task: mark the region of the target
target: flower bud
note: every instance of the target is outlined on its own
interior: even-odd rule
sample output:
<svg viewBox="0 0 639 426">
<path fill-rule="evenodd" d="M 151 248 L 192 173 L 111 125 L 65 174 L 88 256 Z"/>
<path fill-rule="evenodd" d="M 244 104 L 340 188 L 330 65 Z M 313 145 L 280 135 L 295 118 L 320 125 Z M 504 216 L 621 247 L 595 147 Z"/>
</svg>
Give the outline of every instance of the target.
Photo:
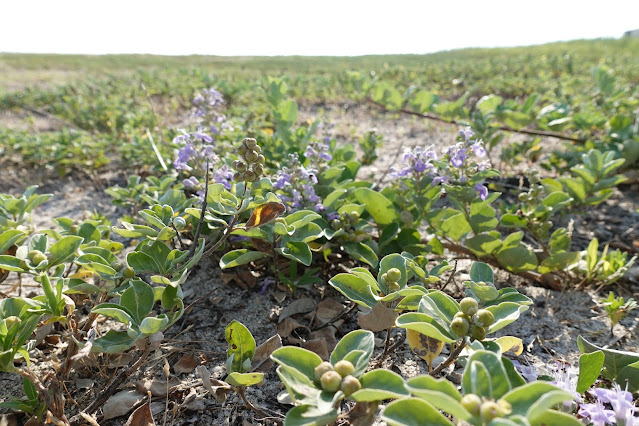
<svg viewBox="0 0 639 426">
<path fill-rule="evenodd" d="M 257 145 L 257 141 L 253 138 L 244 138 L 242 142 L 243 145 L 250 149 L 254 149 Z"/>
<path fill-rule="evenodd" d="M 401 271 L 397 268 L 392 268 L 387 271 L 387 276 L 389 281 L 396 282 L 400 280 L 402 276 Z"/>
<path fill-rule="evenodd" d="M 73 234 L 77 234 L 79 230 L 79 226 L 75 224 L 73 225 L 71 225 L 69 229 L 69 232 Z"/>
<path fill-rule="evenodd" d="M 334 371 L 334 368 L 330 362 L 325 361 L 316 366 L 314 372 L 316 381 L 320 381 L 322 377 L 326 372 L 330 371 Z"/>
<path fill-rule="evenodd" d="M 483 327 L 490 327 L 494 322 L 494 315 L 489 311 L 485 309 L 480 309 L 477 313 L 477 318 Z"/>
<path fill-rule="evenodd" d="M 252 167 L 252 170 L 258 177 L 262 175 L 264 171 L 263 167 L 262 166 L 258 164 L 254 164 Z"/>
<path fill-rule="evenodd" d="M 124 263 L 119 260 L 115 260 L 111 265 L 112 268 L 117 271 L 122 271 L 124 267 Z"/>
<path fill-rule="evenodd" d="M 356 211 L 352 211 L 350 214 L 350 218 L 355 224 L 360 218 L 360 214 Z"/>
<path fill-rule="evenodd" d="M 452 322 L 451 323 L 451 329 L 457 336 L 462 337 L 467 335 L 470 328 L 470 324 L 466 319 L 459 317 L 458 318 L 454 318 Z"/>
<path fill-rule="evenodd" d="M 493 401 L 485 401 L 481 406 L 480 413 L 482 421 L 488 423 L 493 419 L 499 416 L 499 406 Z"/>
<path fill-rule="evenodd" d="M 257 158 L 256 163 L 263 165 L 265 163 L 265 159 L 264 155 L 260 155 L 262 154 L 258 155 L 258 160 Z"/>
<path fill-rule="evenodd" d="M 244 158 L 248 163 L 252 163 L 255 162 L 258 158 L 259 156 L 257 152 L 253 150 L 249 150 L 244 154 Z"/>
<path fill-rule="evenodd" d="M 344 394 L 347 397 L 357 391 L 361 389 L 361 384 L 359 380 L 355 377 L 351 375 L 347 375 L 342 381 L 341 384 L 340 389 Z"/>
<path fill-rule="evenodd" d="M 481 403 L 481 399 L 478 395 L 474 394 L 467 394 L 462 397 L 461 402 L 462 406 L 469 412 L 474 416 L 478 416 L 480 413 Z"/>
<path fill-rule="evenodd" d="M 246 163 L 242 162 L 243 161 L 235 160 L 233 164 L 234 169 L 240 172 L 244 172 L 247 170 L 247 166 Z"/>
<path fill-rule="evenodd" d="M 341 360 L 336 363 L 334 367 L 335 371 L 339 373 L 342 377 L 345 377 L 353 374 L 355 370 L 355 369 L 353 365 L 350 361 L 345 360 Z"/>
<path fill-rule="evenodd" d="M 248 150 L 246 146 L 244 145 L 240 145 L 237 150 L 237 152 L 239 156 L 243 157 Z"/>
<path fill-rule="evenodd" d="M 129 266 L 128 266 L 124 269 L 123 274 L 123 276 L 126 278 L 131 278 L 135 277 L 135 271 Z"/>
<path fill-rule="evenodd" d="M 262 151 L 262 150 L 260 146 L 258 145 L 257 145 L 253 148 L 251 149 L 255 150 L 259 155 Z"/>
<path fill-rule="evenodd" d="M 327 371 L 322 375 L 320 380 L 322 389 L 328 392 L 336 392 L 340 387 L 342 381 L 342 377 L 337 372 L 333 371 Z"/>
<path fill-rule="evenodd" d="M 244 181 L 245 177 L 245 174 L 241 172 L 237 172 L 233 175 L 233 179 L 235 182 L 239 182 Z"/>
<path fill-rule="evenodd" d="M 257 180 L 257 175 L 254 171 L 250 170 L 249 170 L 244 174 L 245 176 L 245 180 L 249 182 L 253 182 Z"/>
<path fill-rule="evenodd" d="M 39 265 L 39 264 L 47 259 L 46 255 L 39 250 L 32 250 L 28 252 L 27 256 L 30 261 L 31 261 L 33 265 Z"/>
<path fill-rule="evenodd" d="M 472 325 L 470 329 L 470 334 L 473 339 L 481 341 L 485 339 L 486 337 L 486 331 L 483 327 L 476 325 Z"/>
<path fill-rule="evenodd" d="M 4 319 L 5 325 L 7 329 L 8 330 L 9 330 L 16 324 L 20 324 L 21 322 L 21 320 L 16 316 L 8 316 L 8 317 Z"/>
<path fill-rule="evenodd" d="M 460 308 L 463 313 L 467 315 L 472 317 L 478 310 L 478 304 L 476 300 L 470 297 L 464 297 L 460 302 Z"/>
</svg>

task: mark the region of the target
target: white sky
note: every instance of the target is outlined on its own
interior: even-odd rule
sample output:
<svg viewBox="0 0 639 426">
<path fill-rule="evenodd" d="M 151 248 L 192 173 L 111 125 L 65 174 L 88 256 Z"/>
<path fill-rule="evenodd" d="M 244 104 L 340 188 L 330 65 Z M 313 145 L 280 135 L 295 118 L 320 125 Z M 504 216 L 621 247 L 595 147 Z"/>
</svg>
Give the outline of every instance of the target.
<svg viewBox="0 0 639 426">
<path fill-rule="evenodd" d="M 518 46 L 581 38 L 620 37 L 625 31 L 639 28 L 639 0 L 532 0 L 498 0 L 418 1 L 396 0 L 379 1 L 341 0 L 304 1 L 272 0 L 251 1 L 215 0 L 204 1 L 192 0 L 154 1 L 142 0 L 0 0 L 0 52 L 78 53 L 93 54 L 120 53 L 182 54 L 239 55 L 349 55 L 403 53 L 424 53 L 466 47 Z"/>
</svg>

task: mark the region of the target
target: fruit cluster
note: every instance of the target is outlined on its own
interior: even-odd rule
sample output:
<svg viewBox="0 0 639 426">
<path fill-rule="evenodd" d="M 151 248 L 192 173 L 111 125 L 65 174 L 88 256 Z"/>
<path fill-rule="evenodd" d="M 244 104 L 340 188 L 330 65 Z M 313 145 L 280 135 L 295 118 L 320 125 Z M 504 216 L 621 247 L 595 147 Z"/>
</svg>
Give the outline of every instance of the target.
<svg viewBox="0 0 639 426">
<path fill-rule="evenodd" d="M 475 394 L 467 394 L 462 397 L 461 402 L 462 406 L 475 417 L 480 417 L 483 423 L 489 423 L 492 419 L 504 417 L 512 413 L 512 407 L 510 403 L 502 399 L 495 401 L 491 399 L 481 397 Z"/>
<path fill-rule="evenodd" d="M 244 138 L 237 151 L 238 155 L 240 156 L 240 160 L 235 160 L 232 164 L 232 166 L 236 171 L 233 177 L 234 181 L 238 182 L 242 181 L 251 182 L 257 181 L 264 171 L 263 167 L 265 162 L 265 157 L 261 153 L 262 151 L 256 140 L 252 138 Z"/>
<path fill-rule="evenodd" d="M 315 368 L 315 379 L 321 386 L 322 390 L 329 392 L 336 392 L 340 389 L 346 397 L 361 389 L 361 384 L 357 378 L 352 375 L 355 369 L 352 363 L 346 360 L 342 360 L 337 362 L 334 366 L 329 362 L 323 362 Z"/>
<path fill-rule="evenodd" d="M 451 330 L 459 337 L 469 336 L 473 339 L 481 341 L 485 339 L 488 329 L 494 322 L 494 315 L 489 311 L 485 309 L 479 309 L 478 302 L 474 299 L 470 297 L 466 297 L 460 301 L 461 312 L 458 312 L 451 323 Z"/>
<path fill-rule="evenodd" d="M 386 285 L 388 289 L 389 293 L 399 291 L 400 287 L 399 283 L 398 283 L 401 278 L 401 271 L 396 268 L 390 268 L 386 273 L 382 274 L 382 280 Z"/>
<path fill-rule="evenodd" d="M 337 231 L 341 229 L 344 229 L 345 240 L 353 242 L 358 240 L 358 234 L 355 230 L 355 226 L 360 219 L 360 215 L 357 211 L 353 211 L 350 213 L 342 212 L 339 218 L 332 220 L 330 224 L 333 230 Z"/>
</svg>

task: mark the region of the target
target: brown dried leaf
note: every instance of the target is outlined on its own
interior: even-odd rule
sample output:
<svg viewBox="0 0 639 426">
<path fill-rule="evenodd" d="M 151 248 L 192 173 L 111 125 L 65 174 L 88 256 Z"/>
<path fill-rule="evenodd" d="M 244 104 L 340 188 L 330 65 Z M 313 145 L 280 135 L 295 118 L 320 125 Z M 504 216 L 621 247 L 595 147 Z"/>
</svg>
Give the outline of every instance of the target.
<svg viewBox="0 0 639 426">
<path fill-rule="evenodd" d="M 195 369 L 199 364 L 199 360 L 192 354 L 185 354 L 174 364 L 173 369 L 175 374 L 178 375 L 184 373 L 189 373 L 195 370 Z"/>
<path fill-rule="evenodd" d="M 286 208 L 282 203 L 276 202 L 269 202 L 259 206 L 254 209 L 251 216 L 245 225 L 246 230 L 249 230 L 255 227 L 258 227 L 267 223 L 274 219 L 281 214 L 285 212 Z"/>
<path fill-rule="evenodd" d="M 348 414 L 348 424 L 352 426 L 367 426 L 373 424 L 375 419 L 379 402 L 357 402 L 353 408 Z"/>
<path fill-rule="evenodd" d="M 292 331 L 298 328 L 307 328 L 299 323 L 299 322 L 292 318 L 288 317 L 277 326 L 277 330 L 278 334 L 283 338 L 287 338 L 291 335 Z"/>
<path fill-rule="evenodd" d="M 167 384 L 166 380 L 160 379 L 155 379 L 151 380 L 143 379 L 136 382 L 136 387 L 137 391 L 145 395 L 147 392 L 151 392 L 152 396 L 157 397 L 163 397 L 167 396 Z M 168 393 L 171 394 L 180 383 L 177 377 L 173 377 L 169 379 L 168 388 Z"/>
<path fill-rule="evenodd" d="M 358 317 L 358 324 L 361 328 L 375 332 L 385 330 L 395 326 L 395 321 L 399 314 L 393 309 L 388 308 L 379 303 L 369 312 L 367 313 L 360 313 Z"/>
<path fill-rule="evenodd" d="M 320 326 L 328 322 L 337 316 L 344 311 L 345 307 L 344 305 L 330 298 L 328 298 L 323 300 L 318 304 L 316 317 Z"/>
<path fill-rule="evenodd" d="M 282 291 L 273 290 L 272 292 L 271 290 L 271 294 L 278 303 L 282 303 L 286 298 L 287 297 L 287 293 Z"/>
<path fill-rule="evenodd" d="M 110 397 L 103 406 L 104 420 L 106 420 L 124 415 L 131 410 L 131 408 L 141 401 L 145 397 L 134 390 L 126 390 L 117 393 Z"/>
<path fill-rule="evenodd" d="M 319 339 L 314 339 L 312 340 L 308 340 L 302 344 L 302 347 L 315 353 L 320 356 L 321 360 L 327 361 L 329 358 L 329 354 L 325 340 Z"/>
<path fill-rule="evenodd" d="M 154 421 L 153 416 L 150 409 L 150 394 L 149 397 L 145 403 L 134 411 L 128 419 L 124 426 L 154 426 L 156 425 Z"/>
<path fill-rule="evenodd" d="M 279 317 L 279 322 L 281 322 L 286 318 L 297 314 L 310 312 L 315 309 L 315 304 L 313 300 L 309 298 L 303 298 L 294 301 L 284 308 L 281 313 Z"/>
<path fill-rule="evenodd" d="M 334 349 L 337 343 L 337 340 L 335 334 L 336 330 L 333 326 L 328 326 L 320 329 L 316 331 L 311 332 L 308 336 L 308 340 L 319 339 L 323 340 L 326 344 L 327 349 L 330 353 Z"/>
<path fill-rule="evenodd" d="M 196 368 L 196 373 L 202 377 L 203 386 L 210 392 L 219 403 L 224 403 L 228 395 L 232 390 L 232 387 L 228 383 L 218 380 L 210 378 L 210 372 L 202 364 Z"/>
<path fill-rule="evenodd" d="M 257 347 L 252 362 L 252 367 L 251 372 L 266 372 L 271 369 L 273 362 L 270 358 L 271 353 L 282 346 L 282 341 L 280 335 L 276 334 Z"/>
</svg>

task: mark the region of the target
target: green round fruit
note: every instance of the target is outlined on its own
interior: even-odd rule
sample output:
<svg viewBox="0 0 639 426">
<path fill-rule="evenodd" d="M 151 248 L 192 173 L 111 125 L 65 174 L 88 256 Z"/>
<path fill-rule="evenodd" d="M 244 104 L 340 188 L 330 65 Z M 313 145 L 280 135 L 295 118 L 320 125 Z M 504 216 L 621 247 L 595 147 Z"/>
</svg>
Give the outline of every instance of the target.
<svg viewBox="0 0 639 426">
<path fill-rule="evenodd" d="M 474 394 L 467 394 L 462 397 L 461 402 L 462 406 L 469 412 L 474 416 L 478 416 L 480 413 L 481 403 L 482 403 L 481 399 L 478 395 Z"/>
<path fill-rule="evenodd" d="M 344 394 L 347 397 L 357 391 L 361 389 L 361 384 L 359 380 L 355 377 L 351 375 L 347 375 L 341 382 L 340 389 Z"/>
<path fill-rule="evenodd" d="M 341 377 L 345 377 L 353 374 L 355 370 L 354 366 L 350 361 L 344 360 L 342 360 L 337 362 L 334 366 L 334 370 L 339 373 Z"/>
<path fill-rule="evenodd" d="M 501 399 L 497 401 L 497 404 L 499 408 L 499 415 L 500 417 L 504 417 L 510 415 L 512 412 L 512 407 L 510 403 L 502 399 Z"/>
<path fill-rule="evenodd" d="M 38 250 L 32 250 L 30 251 L 29 251 L 27 256 L 30 261 L 35 265 L 39 265 L 42 261 L 47 260 L 47 258 L 45 254 Z"/>
<path fill-rule="evenodd" d="M 257 141 L 253 138 L 244 138 L 243 141 L 243 145 L 250 149 L 254 149 L 257 145 Z"/>
<path fill-rule="evenodd" d="M 241 161 L 237 160 L 234 163 L 234 168 L 239 172 L 245 172 L 247 169 L 247 164 Z"/>
<path fill-rule="evenodd" d="M 478 304 L 476 300 L 470 297 L 464 297 L 460 302 L 460 307 L 461 311 L 467 315 L 472 317 L 478 310 Z"/>
<path fill-rule="evenodd" d="M 322 389 L 328 392 L 336 392 L 340 387 L 342 381 L 342 377 L 335 371 L 327 371 L 322 375 L 320 380 Z"/>
<path fill-rule="evenodd" d="M 481 406 L 480 411 L 480 415 L 483 422 L 489 422 L 493 419 L 499 416 L 500 411 L 497 403 L 493 401 L 485 401 Z"/>
<path fill-rule="evenodd" d="M 389 292 L 391 293 L 396 292 L 400 290 L 400 286 L 398 282 L 393 281 L 387 284 Z"/>
<path fill-rule="evenodd" d="M 240 182 L 244 180 L 245 176 L 244 173 L 240 172 L 236 172 L 233 176 L 233 180 L 236 182 Z"/>
<path fill-rule="evenodd" d="M 254 164 L 252 168 L 252 170 L 258 177 L 262 175 L 264 171 L 263 166 L 262 166 L 258 164 Z"/>
<path fill-rule="evenodd" d="M 259 154 L 254 150 L 249 150 L 244 154 L 244 158 L 248 163 L 252 163 L 254 162 L 259 158 Z"/>
<path fill-rule="evenodd" d="M 469 322 L 470 324 L 471 320 L 471 317 L 462 312 L 458 312 L 454 315 L 454 319 L 457 318 L 462 318 Z"/>
<path fill-rule="evenodd" d="M 454 318 L 452 322 L 451 323 L 451 329 L 457 336 L 462 337 L 467 335 L 470 328 L 470 324 L 466 319 L 459 317 L 458 318 Z"/>
<path fill-rule="evenodd" d="M 265 161 L 265 159 L 264 155 L 260 154 L 258 157 L 257 161 L 255 161 L 259 164 L 264 165 Z"/>
<path fill-rule="evenodd" d="M 124 269 L 123 274 L 123 276 L 126 278 L 131 278 L 135 277 L 135 271 L 129 266 L 128 266 Z"/>
<path fill-rule="evenodd" d="M 239 155 L 243 157 L 244 155 L 248 150 L 246 146 L 241 144 L 237 150 L 238 155 Z"/>
<path fill-rule="evenodd" d="M 254 182 L 256 179 L 257 181 L 257 176 L 255 172 L 251 170 L 248 170 L 245 174 L 245 180 L 249 182 Z"/>
<path fill-rule="evenodd" d="M 69 227 L 69 232 L 73 234 L 77 234 L 79 230 L 79 226 L 74 224 Z"/>
<path fill-rule="evenodd" d="M 472 325 L 470 329 L 470 334 L 473 339 L 481 341 L 485 339 L 486 337 L 486 331 L 483 327 L 476 325 Z"/>
<path fill-rule="evenodd" d="M 392 268 L 387 271 L 388 280 L 393 282 L 397 282 L 401 279 L 402 275 L 400 270 L 397 268 Z"/>
<path fill-rule="evenodd" d="M 330 371 L 334 371 L 334 369 L 331 363 L 326 361 L 324 361 L 317 366 L 314 371 L 316 381 L 320 381 L 322 377 L 326 372 Z"/>
<path fill-rule="evenodd" d="M 360 218 L 360 214 L 356 211 L 352 211 L 350 214 L 350 217 L 353 222 L 357 222 Z"/>
<path fill-rule="evenodd" d="M 490 327 L 494 322 L 495 321 L 494 316 L 491 312 L 485 309 L 480 309 L 477 313 L 477 318 L 483 327 Z"/>
<path fill-rule="evenodd" d="M 386 273 L 382 274 L 382 280 L 384 283 L 388 283 L 389 281 L 388 275 L 389 274 Z"/>
</svg>

